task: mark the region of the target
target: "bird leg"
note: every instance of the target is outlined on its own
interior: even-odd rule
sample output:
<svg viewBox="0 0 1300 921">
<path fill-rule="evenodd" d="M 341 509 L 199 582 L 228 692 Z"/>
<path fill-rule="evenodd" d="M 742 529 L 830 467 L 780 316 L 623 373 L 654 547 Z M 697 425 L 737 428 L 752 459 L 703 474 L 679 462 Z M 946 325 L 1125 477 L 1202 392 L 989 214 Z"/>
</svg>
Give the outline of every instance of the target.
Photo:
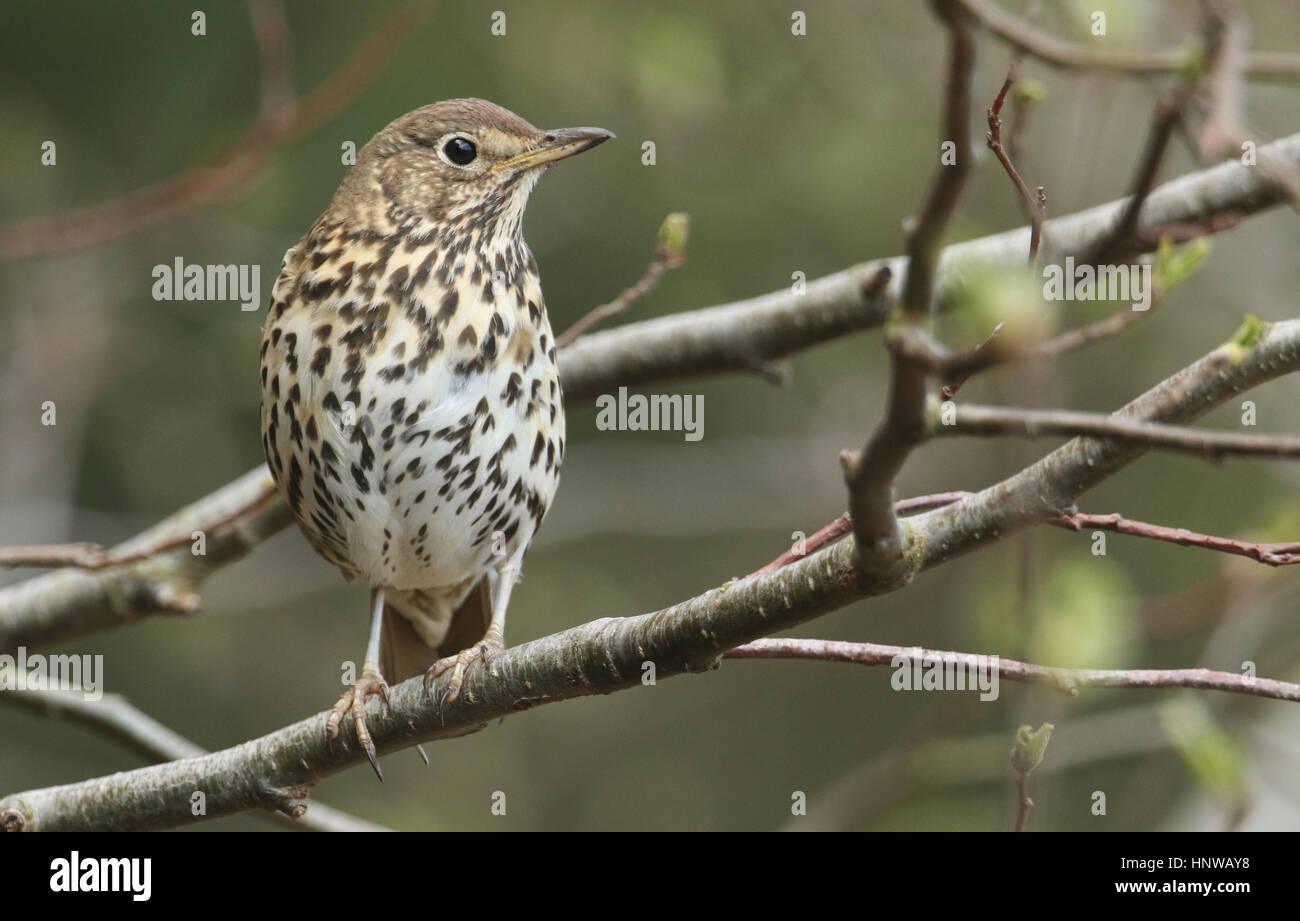
<svg viewBox="0 0 1300 921">
<path fill-rule="evenodd" d="M 439 702 L 439 715 L 446 705 L 455 701 L 459 695 L 467 668 L 476 661 L 482 661 L 486 667 L 496 655 L 505 650 L 504 637 L 506 611 L 513 586 L 519 571 L 519 563 L 513 562 L 501 569 L 490 623 L 482 640 L 452 656 L 440 659 L 429 668 L 425 676 L 425 685 L 427 690 L 435 679 L 450 670 L 451 676 L 447 688 Z"/>
<path fill-rule="evenodd" d="M 332 709 L 326 723 L 326 737 L 332 739 L 338 736 L 342 719 L 350 711 L 353 717 L 358 739 L 376 775 L 383 781 L 383 775 L 377 760 L 376 749 L 366 723 L 365 703 L 368 696 L 377 694 L 389 705 L 389 688 L 378 667 L 379 649 L 384 605 L 383 590 L 375 587 L 372 591 L 372 618 L 371 631 L 366 656 L 361 673 L 353 685 L 344 692 Z"/>
</svg>

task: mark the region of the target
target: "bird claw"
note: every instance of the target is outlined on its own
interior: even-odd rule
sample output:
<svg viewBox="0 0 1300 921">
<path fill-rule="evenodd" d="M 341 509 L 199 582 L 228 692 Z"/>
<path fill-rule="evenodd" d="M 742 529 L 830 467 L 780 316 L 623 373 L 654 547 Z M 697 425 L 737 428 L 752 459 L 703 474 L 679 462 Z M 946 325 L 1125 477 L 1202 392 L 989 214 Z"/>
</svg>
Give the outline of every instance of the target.
<svg viewBox="0 0 1300 921">
<path fill-rule="evenodd" d="M 428 691 L 436 679 L 450 670 L 452 674 L 445 691 L 438 703 L 439 717 L 442 721 L 444 708 L 458 698 L 467 668 L 476 661 L 482 661 L 485 666 L 498 654 L 504 650 L 504 644 L 499 640 L 489 637 L 455 655 L 443 658 L 434 663 L 426 672 L 424 680 L 425 687 Z"/>
<path fill-rule="evenodd" d="M 389 686 L 378 672 L 365 670 L 353 686 L 344 691 L 332 709 L 326 723 L 326 735 L 329 740 L 338 736 L 342 720 L 348 712 L 352 713 L 358 739 L 373 769 L 382 783 L 384 778 L 377 759 L 377 753 L 365 718 L 365 699 L 371 695 L 379 695 L 386 706 L 391 706 Z"/>
</svg>

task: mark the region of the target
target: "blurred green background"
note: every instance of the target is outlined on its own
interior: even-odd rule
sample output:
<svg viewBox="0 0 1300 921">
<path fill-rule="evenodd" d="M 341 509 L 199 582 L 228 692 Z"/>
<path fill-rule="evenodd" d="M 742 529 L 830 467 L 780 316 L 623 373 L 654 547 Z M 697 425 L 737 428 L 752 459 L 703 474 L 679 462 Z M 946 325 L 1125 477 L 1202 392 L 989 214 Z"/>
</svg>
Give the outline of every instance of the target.
<svg viewBox="0 0 1300 921">
<path fill-rule="evenodd" d="M 558 331 L 641 276 L 662 216 L 681 209 L 694 218 L 687 265 L 668 274 L 632 318 L 674 313 L 767 292 L 902 249 L 902 221 L 915 212 L 935 161 L 945 38 L 923 2 L 507 3 L 433 3 L 371 83 L 322 126 L 278 149 L 257 176 L 210 203 L 97 248 L 0 264 L 0 544 L 120 540 L 260 463 L 257 356 L 263 314 L 225 303 L 154 302 L 151 267 L 170 263 L 259 263 L 264 305 L 282 256 L 324 208 L 341 178 L 340 145 L 363 142 L 395 116 L 442 97 L 486 96 L 541 126 L 602 125 L 619 139 L 550 173 L 533 196 L 525 226 Z M 384 758 L 385 785 L 361 767 L 323 781 L 312 797 L 400 829 L 1001 829 L 1013 824 L 1016 797 L 1007 757 L 1016 725 L 1052 721 L 1057 728 L 1037 781 L 1037 829 L 1300 828 L 1300 713 L 1293 705 L 1205 693 L 1088 690 L 1075 699 L 1003 681 L 1000 699 L 891 691 L 888 670 L 804 662 L 749 661 L 627 692 L 540 708 L 459 740 Z M 564 481 L 511 604 L 511 645 L 593 619 L 652 611 L 755 569 L 844 510 L 838 450 L 860 445 L 881 411 L 887 361 L 877 332 L 845 339 L 796 356 L 784 388 L 750 376 L 667 383 L 659 391 L 705 395 L 705 435 L 597 431 L 592 404 L 571 404 Z M 798 634 L 999 654 L 1059 665 L 1209 667 L 1300 680 L 1295 572 L 1110 534 L 1106 557 L 1092 556 L 1088 536 L 1043 527 L 922 576 L 908 591 L 852 606 L 806 626 Z M 207 36 L 190 35 L 191 5 L 8 1 L 0 9 L 0 158 L 2 222 L 52 216 L 123 195 L 208 158 L 257 123 L 259 58 L 244 3 L 207 2 Z M 323 709 L 336 699 L 339 663 L 364 652 L 367 590 L 348 585 L 290 529 L 205 584 L 201 616 L 158 619 L 77 641 L 63 651 L 105 654 L 107 687 L 207 748 L 228 747 Z M 1271 320 L 1293 315 L 1300 282 L 1296 213 L 1278 208 L 1218 237 L 1202 273 L 1124 337 L 1044 366 L 999 371 L 966 386 L 969 400 L 1109 411 L 1226 339 L 1249 311 Z M 1027 60 L 1021 72 L 1046 88 L 1023 130 L 1021 167 L 1059 215 L 1121 196 L 1129 186 L 1161 81 L 1064 74 Z M 1294 465 L 1149 455 L 1083 499 L 1080 508 L 1263 541 L 1300 537 Z M 0 705 L 0 793 L 79 780 L 141 765 L 139 757 L 86 730 Z M 1042 3 L 1042 27 L 1109 48 L 1188 46 L 1198 32 L 1195 1 Z M 303 94 L 335 71 L 393 7 L 331 0 L 287 3 L 295 89 Z M 1007 73 L 1008 49 L 981 32 L 972 134 L 981 157 L 949 236 L 961 240 L 1021 224 L 1006 176 L 983 147 L 983 112 Z M 985 487 L 1051 448 L 1052 443 L 943 440 L 916 453 L 899 482 L 900 495 Z M 1296 89 L 1256 84 L 1247 97 L 1249 128 L 1267 139 L 1297 131 Z M 1292 51 L 1300 35 L 1292 4 L 1248 1 L 1255 48 Z M 1300 415 L 1294 378 L 1255 391 L 1260 431 L 1295 432 Z M 1161 177 L 1198 167 L 1187 145 L 1175 143 Z M 276 827 L 251 814 L 200 826 L 210 830 Z M 1061 321 L 1076 326 L 1110 309 L 1068 304 Z M 1087 35 L 1087 12 L 1109 11 L 1107 39 Z M 1206 425 L 1236 426 L 1239 405 L 1212 413 Z M 791 818 L 792 792 L 808 794 L 809 816 Z M 807 12 L 807 36 L 791 35 L 791 9 Z M 58 426 L 40 425 L 42 401 L 57 402 Z M 57 142 L 57 167 L 39 163 L 44 140 Z M 508 816 L 490 814 L 496 790 L 508 794 Z M 1107 816 L 1089 813 L 1096 790 L 1107 792 Z M 506 36 L 491 34 L 492 11 L 506 12 Z M 657 145 L 657 165 L 641 165 L 645 140 Z"/>
</svg>

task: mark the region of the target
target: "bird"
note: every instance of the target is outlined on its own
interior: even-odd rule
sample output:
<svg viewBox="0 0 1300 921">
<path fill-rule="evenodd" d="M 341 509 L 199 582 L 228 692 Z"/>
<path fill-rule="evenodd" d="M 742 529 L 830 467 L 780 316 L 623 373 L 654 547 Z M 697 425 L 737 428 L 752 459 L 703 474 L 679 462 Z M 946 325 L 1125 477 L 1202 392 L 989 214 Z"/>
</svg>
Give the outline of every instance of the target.
<svg viewBox="0 0 1300 921">
<path fill-rule="evenodd" d="M 365 701 L 376 694 L 388 705 L 390 684 L 424 673 L 426 686 L 450 671 L 438 712 L 458 698 L 468 668 L 503 651 L 507 607 L 525 555 L 555 495 L 565 450 L 565 419 L 555 340 L 542 294 L 537 263 L 521 232 L 528 196 L 549 166 L 615 137 L 604 128 L 541 129 L 489 100 L 465 98 L 432 103 L 394 119 L 359 150 L 326 210 L 286 253 L 269 302 L 260 355 L 262 441 L 272 475 L 309 544 L 348 579 L 370 586 L 370 629 L 363 668 L 330 711 L 324 731 L 333 740 L 350 713 L 358 740 L 376 774 L 383 779 L 366 716 Z"/>
</svg>

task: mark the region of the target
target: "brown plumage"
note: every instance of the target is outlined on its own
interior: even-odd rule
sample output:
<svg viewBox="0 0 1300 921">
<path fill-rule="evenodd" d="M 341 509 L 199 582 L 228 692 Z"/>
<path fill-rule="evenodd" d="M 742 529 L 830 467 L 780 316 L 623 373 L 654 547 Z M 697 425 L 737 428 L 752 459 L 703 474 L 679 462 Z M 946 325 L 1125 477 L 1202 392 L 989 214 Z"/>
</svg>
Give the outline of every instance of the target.
<svg viewBox="0 0 1300 921">
<path fill-rule="evenodd" d="M 333 709 L 326 730 L 333 738 L 345 714 L 352 712 L 361 744 L 379 772 L 364 714 L 364 698 L 427 668 L 429 679 L 452 672 L 442 704 L 457 698 L 466 666 L 503 648 L 506 605 L 524 555 L 554 496 L 564 451 L 564 418 L 554 343 L 534 259 L 521 235 L 521 222 L 529 194 L 548 165 L 613 137 L 600 128 L 541 131 L 512 113 L 485 100 L 459 98 L 423 107 L 392 122 L 362 148 L 326 211 L 287 255 L 273 291 L 262 347 L 262 432 L 268 463 L 308 541 L 350 579 L 365 579 L 372 587 L 371 638 L 361 676 Z"/>
</svg>

